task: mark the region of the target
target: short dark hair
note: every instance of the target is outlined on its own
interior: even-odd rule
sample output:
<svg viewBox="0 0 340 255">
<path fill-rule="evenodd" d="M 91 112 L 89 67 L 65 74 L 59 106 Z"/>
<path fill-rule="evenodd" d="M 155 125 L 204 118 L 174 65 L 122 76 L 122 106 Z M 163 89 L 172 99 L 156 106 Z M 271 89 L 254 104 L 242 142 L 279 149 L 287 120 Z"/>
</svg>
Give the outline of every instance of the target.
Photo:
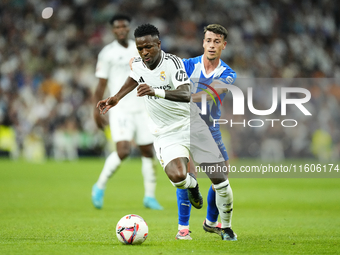
<svg viewBox="0 0 340 255">
<path fill-rule="evenodd" d="M 225 29 L 222 25 L 216 24 L 211 24 L 205 27 L 204 28 L 204 34 L 208 31 L 212 32 L 216 34 L 223 35 L 225 41 L 227 38 L 228 32 L 226 28 Z"/>
<path fill-rule="evenodd" d="M 114 22 L 114 21 L 119 20 L 125 20 L 129 22 L 131 21 L 131 19 L 128 15 L 122 14 L 115 14 L 110 20 L 109 22 L 112 26 Z"/>
<path fill-rule="evenodd" d="M 134 32 L 134 36 L 135 38 L 140 37 L 147 36 L 145 35 L 157 36 L 159 39 L 159 31 L 154 25 L 150 24 L 146 23 L 148 24 L 144 24 L 137 27 Z"/>
</svg>

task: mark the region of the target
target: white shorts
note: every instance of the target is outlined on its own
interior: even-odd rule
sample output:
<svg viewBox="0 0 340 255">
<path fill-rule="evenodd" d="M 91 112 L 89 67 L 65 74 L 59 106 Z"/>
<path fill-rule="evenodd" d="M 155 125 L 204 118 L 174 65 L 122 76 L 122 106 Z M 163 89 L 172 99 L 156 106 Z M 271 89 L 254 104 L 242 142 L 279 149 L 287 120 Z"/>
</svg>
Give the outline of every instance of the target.
<svg viewBox="0 0 340 255">
<path fill-rule="evenodd" d="M 153 143 L 154 138 L 149 129 L 146 123 L 148 119 L 148 114 L 144 111 L 138 112 L 134 112 L 114 111 L 112 108 L 109 112 L 109 117 L 110 129 L 113 141 L 117 143 L 121 141 L 129 141 L 134 140 L 137 145 L 139 146 L 151 144 Z"/>
<path fill-rule="evenodd" d="M 187 131 L 183 131 L 173 132 L 169 132 L 159 136 L 155 138 L 154 145 L 156 155 L 159 161 L 163 168 L 171 161 L 176 158 L 185 157 L 189 160 L 190 152 L 190 136 Z"/>
<path fill-rule="evenodd" d="M 170 132 L 161 135 L 156 138 L 154 142 L 154 146 L 156 153 L 156 155 L 161 164 L 164 169 L 170 161 L 176 158 L 185 157 L 189 159 L 189 155 L 191 154 L 193 159 L 197 164 L 206 163 L 218 163 L 224 161 L 223 157 L 210 132 L 208 128 L 204 122 L 205 127 L 191 132 L 189 126 L 175 132 Z"/>
</svg>

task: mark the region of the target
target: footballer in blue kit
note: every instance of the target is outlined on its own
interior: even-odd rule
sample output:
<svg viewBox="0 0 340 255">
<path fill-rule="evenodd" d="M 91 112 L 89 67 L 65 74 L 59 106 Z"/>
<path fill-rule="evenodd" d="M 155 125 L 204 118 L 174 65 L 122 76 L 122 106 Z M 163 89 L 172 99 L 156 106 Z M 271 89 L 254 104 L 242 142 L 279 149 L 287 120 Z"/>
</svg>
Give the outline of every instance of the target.
<svg viewBox="0 0 340 255">
<path fill-rule="evenodd" d="M 228 156 L 224 143 L 223 143 L 219 125 L 213 122 L 214 119 L 220 119 L 221 115 L 220 105 L 227 92 L 227 88 L 214 88 L 217 83 L 233 84 L 237 76 L 235 72 L 225 63 L 220 59 L 222 51 L 226 45 L 227 30 L 222 26 L 217 24 L 211 24 L 204 28 L 204 38 L 203 42 L 204 54 L 195 58 L 183 59 L 184 66 L 192 85 L 191 91 L 192 95 L 192 99 L 201 110 L 202 106 L 201 98 L 202 94 L 206 94 L 207 99 L 206 114 L 201 114 L 201 117 L 208 126 L 210 131 L 224 158 L 226 166 L 229 167 Z M 229 196 L 228 210 L 224 212 L 221 215 L 216 204 L 216 193 L 213 185 L 210 186 L 207 199 L 207 215 L 202 227 L 206 232 L 215 233 L 221 236 L 223 240 L 229 240 L 233 241 L 237 240 L 237 235 L 231 230 L 231 222 L 233 206 L 233 195 L 229 184 L 227 195 L 225 196 Z M 189 228 L 189 222 L 191 209 L 191 205 L 186 191 L 182 189 L 177 189 L 176 193 L 177 197 L 179 224 L 176 239 L 185 240 L 191 240 Z M 221 223 L 218 222 L 219 213 L 221 219 Z M 194 169 L 193 164 L 190 169 Z"/>
<path fill-rule="evenodd" d="M 207 89 L 208 89 L 207 85 L 211 85 L 214 81 L 218 81 L 227 84 L 233 84 L 236 78 L 236 73 L 225 63 L 221 59 L 219 65 L 213 72 L 208 75 L 206 73 L 202 61 L 203 55 L 197 57 L 188 59 L 183 59 L 184 66 L 192 84 L 192 89 L 191 93 L 196 94 Z M 206 103 L 208 104 L 207 110 L 207 114 L 201 115 L 201 118 L 205 121 L 208 126 L 210 131 L 219 147 L 222 154 L 225 160 L 229 159 L 224 145 L 222 139 L 220 129 L 220 125 L 216 122 L 214 126 L 213 119 L 220 119 L 221 115 L 221 111 L 220 106 L 221 104 L 219 100 L 210 100 Z M 222 102 L 226 95 L 225 89 L 217 90 L 223 92 L 219 96 Z M 202 104 L 199 97 L 199 101 L 196 103 L 199 108 L 202 109 Z"/>
</svg>

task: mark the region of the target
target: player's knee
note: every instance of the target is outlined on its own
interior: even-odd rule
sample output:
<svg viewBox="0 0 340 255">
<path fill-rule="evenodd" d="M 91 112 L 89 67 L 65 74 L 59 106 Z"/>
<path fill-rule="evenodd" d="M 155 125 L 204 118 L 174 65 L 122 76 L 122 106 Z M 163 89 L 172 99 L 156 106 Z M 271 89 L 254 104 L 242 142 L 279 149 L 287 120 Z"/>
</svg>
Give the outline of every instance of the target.
<svg viewBox="0 0 340 255">
<path fill-rule="evenodd" d="M 127 157 L 129 156 L 131 149 L 131 147 L 130 142 L 126 141 L 120 141 L 116 143 L 117 153 L 120 159 L 123 160 Z"/>
<path fill-rule="evenodd" d="M 186 179 L 186 175 L 187 175 L 185 171 L 180 171 L 180 169 L 175 168 L 168 165 L 165 170 L 171 182 L 176 183 L 178 183 L 184 181 Z"/>
<path fill-rule="evenodd" d="M 181 182 L 185 180 L 187 176 L 187 171 L 186 166 L 187 162 L 184 162 L 182 159 L 178 158 L 171 161 L 166 165 L 165 170 L 165 171 L 169 178 L 173 183 L 176 183 Z"/>
<path fill-rule="evenodd" d="M 174 183 L 178 183 L 184 181 L 186 178 L 186 174 L 184 174 L 180 172 L 170 172 L 172 173 L 168 173 L 168 176 L 170 180 Z"/>
<path fill-rule="evenodd" d="M 130 148 L 125 148 L 118 150 L 117 153 L 120 159 L 123 160 L 129 156 L 130 152 Z"/>
<path fill-rule="evenodd" d="M 154 154 L 153 146 L 152 144 L 150 145 L 140 146 L 141 155 L 144 157 L 151 158 L 152 158 Z"/>
<path fill-rule="evenodd" d="M 145 152 L 141 153 L 143 157 L 152 158 L 153 158 L 153 151 L 147 151 L 149 152 Z"/>
</svg>

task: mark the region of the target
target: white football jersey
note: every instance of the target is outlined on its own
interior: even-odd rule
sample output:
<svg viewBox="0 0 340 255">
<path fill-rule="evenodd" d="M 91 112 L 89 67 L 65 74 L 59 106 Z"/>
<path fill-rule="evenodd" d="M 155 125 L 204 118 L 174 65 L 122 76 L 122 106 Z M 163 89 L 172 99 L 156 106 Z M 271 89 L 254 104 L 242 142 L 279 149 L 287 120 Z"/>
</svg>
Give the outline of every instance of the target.
<svg viewBox="0 0 340 255">
<path fill-rule="evenodd" d="M 132 78 L 140 84 L 146 84 L 156 89 L 173 90 L 179 86 L 185 84 L 189 84 L 189 80 L 182 61 L 181 59 L 174 55 L 166 53 L 162 51 L 161 54 L 161 59 L 157 67 L 152 70 L 148 69 L 140 57 L 134 59 L 130 76 Z M 144 96 L 145 101 L 145 105 L 150 117 L 150 130 L 155 135 L 159 135 L 171 131 L 175 131 L 180 129 L 184 126 L 188 128 L 190 124 L 190 103 L 172 101 L 152 96 Z"/>
<path fill-rule="evenodd" d="M 135 42 L 132 40 L 128 40 L 128 47 L 126 48 L 121 45 L 116 40 L 104 47 L 99 54 L 96 69 L 95 76 L 99 78 L 107 79 L 110 96 L 112 96 L 116 94 L 124 84 L 129 75 L 130 71 L 129 61 L 133 57 L 138 56 L 138 52 L 136 48 Z M 145 110 L 144 102 L 142 98 L 137 97 L 137 90 L 135 89 L 127 95 L 115 106 L 115 110 L 134 112 L 138 111 Z"/>
</svg>

